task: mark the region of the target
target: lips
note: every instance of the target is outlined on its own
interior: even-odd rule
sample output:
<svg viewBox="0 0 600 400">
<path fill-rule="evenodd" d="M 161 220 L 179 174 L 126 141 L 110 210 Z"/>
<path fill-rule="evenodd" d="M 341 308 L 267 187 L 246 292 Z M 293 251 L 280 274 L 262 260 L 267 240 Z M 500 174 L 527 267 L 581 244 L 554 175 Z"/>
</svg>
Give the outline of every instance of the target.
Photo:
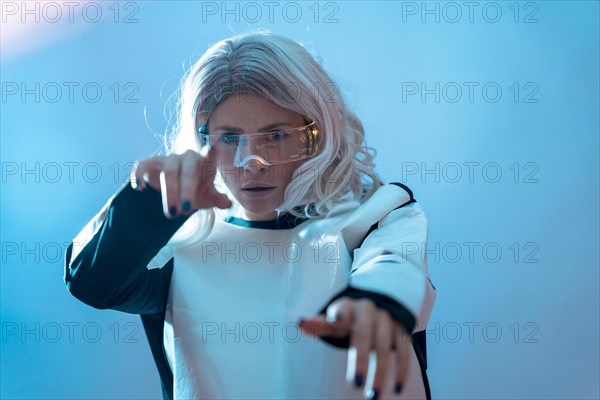
<svg viewBox="0 0 600 400">
<path fill-rule="evenodd" d="M 275 187 L 271 187 L 249 186 L 246 188 L 242 189 L 242 192 L 245 197 L 249 199 L 257 199 L 266 198 L 270 196 L 274 191 Z"/>
<path fill-rule="evenodd" d="M 242 188 L 242 190 L 262 190 L 271 189 L 275 187 L 269 185 L 263 184 L 252 184 L 254 185 L 249 185 Z"/>
</svg>

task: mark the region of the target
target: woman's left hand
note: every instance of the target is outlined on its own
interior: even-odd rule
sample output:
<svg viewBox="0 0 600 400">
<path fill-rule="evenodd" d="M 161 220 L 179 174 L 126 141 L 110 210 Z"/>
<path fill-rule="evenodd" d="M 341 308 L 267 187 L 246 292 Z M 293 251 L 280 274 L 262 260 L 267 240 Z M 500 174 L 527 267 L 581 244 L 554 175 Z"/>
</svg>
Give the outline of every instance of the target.
<svg viewBox="0 0 600 400">
<path fill-rule="evenodd" d="M 314 336 L 326 336 L 343 338 L 349 336 L 350 342 L 350 349 L 356 350 L 356 359 L 354 383 L 356 387 L 362 386 L 368 371 L 370 350 L 376 350 L 376 366 L 372 388 L 368 395 L 370 399 L 375 399 L 382 394 L 387 378 L 387 367 L 390 357 L 394 356 L 397 360 L 395 393 L 399 393 L 408 376 L 411 358 L 410 353 L 412 349 L 412 337 L 406 330 L 404 325 L 392 318 L 388 312 L 377 307 L 374 302 L 368 299 L 355 299 L 347 297 L 341 297 L 328 306 L 325 316 L 318 316 L 301 319 L 300 327 L 304 333 Z"/>
</svg>

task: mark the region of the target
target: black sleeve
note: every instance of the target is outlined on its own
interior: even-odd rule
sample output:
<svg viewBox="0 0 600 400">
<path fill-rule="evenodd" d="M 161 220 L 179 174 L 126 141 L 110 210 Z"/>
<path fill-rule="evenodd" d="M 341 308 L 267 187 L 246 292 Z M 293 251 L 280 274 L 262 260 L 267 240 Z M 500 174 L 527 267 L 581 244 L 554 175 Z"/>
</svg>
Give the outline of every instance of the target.
<svg viewBox="0 0 600 400">
<path fill-rule="evenodd" d="M 411 334 L 416 324 L 416 321 L 412 313 L 400 303 L 388 296 L 376 292 L 359 289 L 349 286 L 331 298 L 327 304 L 318 313 L 324 315 L 328 307 L 336 300 L 342 297 L 347 297 L 355 299 L 365 298 L 373 301 L 378 308 L 388 311 L 392 317 L 406 328 L 407 334 Z M 327 336 L 320 336 L 322 340 L 338 348 L 349 348 L 350 342 L 349 336 L 342 338 Z"/>
<path fill-rule="evenodd" d="M 64 280 L 70 293 L 82 302 L 99 309 L 112 309 L 134 314 L 143 314 L 161 312 L 166 303 L 173 263 L 171 259 L 164 267 L 150 270 L 146 268 L 149 262 L 169 240 L 189 216 L 180 216 L 174 219 L 168 219 L 163 215 L 161 193 L 147 185 L 140 191 L 134 190 L 128 182 L 111 199 L 105 207 L 90 223 L 98 227 L 94 233 L 83 239 L 84 243 L 71 243 L 66 251 Z M 72 259 L 74 245 L 81 246 L 81 251 Z"/>
</svg>

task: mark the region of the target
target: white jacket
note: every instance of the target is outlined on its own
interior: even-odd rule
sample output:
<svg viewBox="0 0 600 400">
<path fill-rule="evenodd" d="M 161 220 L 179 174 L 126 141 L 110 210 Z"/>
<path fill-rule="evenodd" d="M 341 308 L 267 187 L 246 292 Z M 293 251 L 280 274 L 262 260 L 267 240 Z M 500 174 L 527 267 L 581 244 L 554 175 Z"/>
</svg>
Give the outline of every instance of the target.
<svg viewBox="0 0 600 400">
<path fill-rule="evenodd" d="M 331 302 L 340 297 L 369 298 L 406 326 L 413 335 L 413 350 L 409 375 L 399 396 L 393 396 L 395 361 L 391 357 L 387 388 L 379 398 L 430 398 L 426 372 L 425 330 L 436 296 L 427 268 L 427 260 L 418 252 L 410 251 L 427 243 L 427 219 L 407 186 L 394 183 L 382 186 L 366 202 L 342 209 L 328 219 L 250 222 L 237 218 L 216 221 L 212 232 L 204 241 L 185 248 L 174 248 L 166 244 L 186 218 L 168 220 L 162 215 L 161 194 L 150 188 L 137 192 L 127 184 L 115 195 L 74 241 L 67 251 L 65 280 L 71 293 L 90 306 L 140 314 L 160 376 L 164 398 L 362 398 L 362 393 L 344 382 L 348 364 L 348 339 L 306 337 L 294 326 L 301 317 L 322 313 Z M 366 385 L 370 385 L 373 376 L 367 376 Z"/>
</svg>

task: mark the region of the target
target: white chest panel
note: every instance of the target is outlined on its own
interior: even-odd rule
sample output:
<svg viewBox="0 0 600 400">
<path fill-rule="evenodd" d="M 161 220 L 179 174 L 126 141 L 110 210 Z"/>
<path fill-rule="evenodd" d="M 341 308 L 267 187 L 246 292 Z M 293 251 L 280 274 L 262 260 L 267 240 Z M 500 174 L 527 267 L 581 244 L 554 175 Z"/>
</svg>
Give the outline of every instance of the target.
<svg viewBox="0 0 600 400">
<path fill-rule="evenodd" d="M 347 353 L 301 333 L 296 324 L 302 316 L 315 315 L 333 295 L 342 290 L 349 281 L 351 258 L 339 233 L 332 229 L 332 221 L 308 221 L 290 230 L 272 230 L 242 227 L 217 220 L 213 231 L 205 241 L 194 246 L 174 251 L 174 266 L 168 302 L 165 328 L 165 346 L 174 376 L 175 398 L 320 398 L 324 397 L 360 398 L 360 392 L 346 387 L 344 382 Z"/>
</svg>

